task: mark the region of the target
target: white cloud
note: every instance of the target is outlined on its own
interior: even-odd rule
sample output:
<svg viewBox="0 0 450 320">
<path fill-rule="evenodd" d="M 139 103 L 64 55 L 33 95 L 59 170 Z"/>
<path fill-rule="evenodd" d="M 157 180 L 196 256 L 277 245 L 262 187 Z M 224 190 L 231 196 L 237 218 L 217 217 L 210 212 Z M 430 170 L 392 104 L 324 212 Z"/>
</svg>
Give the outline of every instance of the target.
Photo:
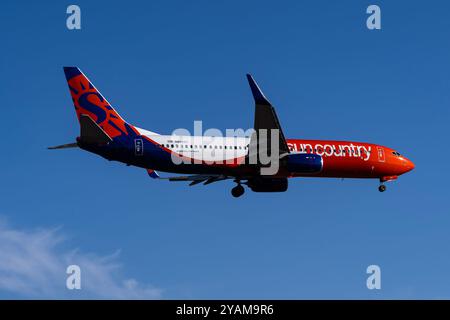
<svg viewBox="0 0 450 320">
<path fill-rule="evenodd" d="M 0 292 L 13 294 L 20 297 L 29 298 L 83 299 L 87 298 L 108 299 L 161 299 L 161 290 L 149 285 L 143 285 L 134 279 L 129 279 L 122 276 L 118 252 L 109 256 L 99 256 L 95 254 L 82 253 L 77 250 L 67 251 L 60 249 L 65 242 L 58 229 L 42 229 L 27 231 L 15 229 L 0 220 Z M 66 271 L 67 266 L 73 264 L 79 265 L 81 269 L 81 290 L 67 290 L 66 285 L 67 276 Z"/>
</svg>

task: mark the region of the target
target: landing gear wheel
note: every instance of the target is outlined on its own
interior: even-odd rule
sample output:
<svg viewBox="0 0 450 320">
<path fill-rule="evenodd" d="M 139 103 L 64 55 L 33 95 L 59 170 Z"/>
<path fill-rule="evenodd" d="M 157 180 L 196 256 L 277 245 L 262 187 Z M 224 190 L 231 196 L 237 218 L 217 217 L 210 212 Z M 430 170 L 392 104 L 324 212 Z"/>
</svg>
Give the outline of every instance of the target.
<svg viewBox="0 0 450 320">
<path fill-rule="evenodd" d="M 238 197 L 242 196 L 244 194 L 245 190 L 243 186 L 239 184 L 238 185 L 233 188 L 232 188 L 231 192 L 232 196 L 237 198 Z"/>
<path fill-rule="evenodd" d="M 383 183 L 382 185 L 380 185 L 378 189 L 380 191 L 378 192 L 382 192 L 386 191 L 386 187 Z"/>
</svg>

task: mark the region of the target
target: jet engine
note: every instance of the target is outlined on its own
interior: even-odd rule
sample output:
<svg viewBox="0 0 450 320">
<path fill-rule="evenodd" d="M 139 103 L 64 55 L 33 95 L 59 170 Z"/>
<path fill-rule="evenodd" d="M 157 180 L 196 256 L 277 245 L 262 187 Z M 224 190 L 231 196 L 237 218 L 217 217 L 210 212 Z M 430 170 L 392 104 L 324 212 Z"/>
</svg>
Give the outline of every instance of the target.
<svg viewBox="0 0 450 320">
<path fill-rule="evenodd" d="M 288 171 L 292 173 L 303 174 L 308 174 L 317 173 L 321 171 L 323 167 L 323 160 L 321 156 L 316 154 L 298 153 L 292 153 L 287 155 L 283 159 L 285 160 L 285 164 Z"/>
<path fill-rule="evenodd" d="M 287 190 L 288 188 L 288 182 L 287 178 L 255 178 L 248 180 L 247 184 L 250 189 L 255 192 L 283 192 Z"/>
</svg>

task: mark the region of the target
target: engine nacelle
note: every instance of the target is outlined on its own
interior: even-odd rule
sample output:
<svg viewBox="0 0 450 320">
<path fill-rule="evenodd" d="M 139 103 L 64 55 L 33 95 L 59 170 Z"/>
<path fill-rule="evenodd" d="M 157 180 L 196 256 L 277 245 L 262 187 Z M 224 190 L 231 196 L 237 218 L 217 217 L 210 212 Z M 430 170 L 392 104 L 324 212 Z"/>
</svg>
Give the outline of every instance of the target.
<svg viewBox="0 0 450 320">
<path fill-rule="evenodd" d="M 321 156 L 316 154 L 298 153 L 292 153 L 294 154 L 289 154 L 285 156 L 286 162 L 286 167 L 288 171 L 292 173 L 307 174 L 317 173 L 321 171 L 323 167 L 323 160 Z"/>
<path fill-rule="evenodd" d="M 247 184 L 250 189 L 255 192 L 283 192 L 287 190 L 288 188 L 288 180 L 285 178 L 253 178 L 255 179 L 250 179 Z"/>
</svg>

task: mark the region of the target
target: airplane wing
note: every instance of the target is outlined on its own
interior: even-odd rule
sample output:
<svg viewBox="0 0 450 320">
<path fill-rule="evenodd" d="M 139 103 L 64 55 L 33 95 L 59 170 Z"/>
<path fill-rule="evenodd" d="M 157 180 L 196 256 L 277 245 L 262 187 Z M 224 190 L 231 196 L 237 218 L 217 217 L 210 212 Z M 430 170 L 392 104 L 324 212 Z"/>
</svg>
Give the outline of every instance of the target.
<svg viewBox="0 0 450 320">
<path fill-rule="evenodd" d="M 265 152 L 270 155 L 272 154 L 271 145 L 271 137 L 270 133 L 273 128 L 278 130 L 279 145 L 278 150 L 280 157 L 289 153 L 290 152 L 283 132 L 275 110 L 274 108 L 265 96 L 251 75 L 247 73 L 247 77 L 255 102 L 254 132 L 250 140 L 249 155 L 257 154 L 258 150 Z M 267 130 L 267 148 L 261 149 L 259 145 L 260 144 L 259 134 L 261 129 Z"/>
<path fill-rule="evenodd" d="M 200 174 L 185 176 L 164 177 L 160 177 L 154 170 L 148 169 L 148 174 L 153 178 L 162 179 L 172 181 L 186 181 L 190 182 L 189 186 L 191 186 L 202 183 L 202 181 L 204 185 L 207 185 L 211 183 L 228 179 L 234 179 L 234 177 L 222 175 L 204 174 Z"/>
<path fill-rule="evenodd" d="M 80 136 L 81 142 L 102 144 L 106 144 L 112 140 L 102 128 L 98 124 L 94 122 L 90 116 L 83 114 L 82 113 L 79 120 L 80 122 Z M 73 142 L 75 143 L 70 143 L 61 145 L 48 147 L 49 150 L 64 149 L 70 148 L 74 148 L 78 147 L 78 142 Z"/>
<path fill-rule="evenodd" d="M 254 127 L 255 131 L 252 135 L 250 142 L 248 156 L 257 155 L 258 150 L 264 152 L 268 155 L 272 155 L 271 144 L 271 137 L 270 132 L 274 129 L 278 130 L 278 137 L 279 141 L 278 146 L 278 154 L 280 158 L 290 153 L 286 140 L 277 116 L 275 109 L 264 95 L 251 75 L 247 73 L 247 77 L 255 102 L 255 108 Z M 149 169 L 148 170 L 149 175 L 153 178 L 165 179 L 171 181 L 189 181 L 191 186 L 202 183 L 206 185 L 211 183 L 228 179 L 236 179 L 236 177 L 223 175 L 200 174 L 185 176 L 166 177 L 162 178 L 153 170 Z M 260 146 L 258 141 L 261 140 L 258 137 L 260 128 L 267 130 L 267 142 L 265 147 L 262 145 Z"/>
<path fill-rule="evenodd" d="M 204 185 L 207 185 L 211 183 L 228 179 L 232 179 L 234 177 L 230 177 L 223 175 L 204 175 L 198 174 L 200 175 L 180 176 L 175 177 L 171 177 L 165 178 L 171 181 L 191 181 L 190 185 L 188 186 L 192 186 L 203 182 Z"/>
</svg>

